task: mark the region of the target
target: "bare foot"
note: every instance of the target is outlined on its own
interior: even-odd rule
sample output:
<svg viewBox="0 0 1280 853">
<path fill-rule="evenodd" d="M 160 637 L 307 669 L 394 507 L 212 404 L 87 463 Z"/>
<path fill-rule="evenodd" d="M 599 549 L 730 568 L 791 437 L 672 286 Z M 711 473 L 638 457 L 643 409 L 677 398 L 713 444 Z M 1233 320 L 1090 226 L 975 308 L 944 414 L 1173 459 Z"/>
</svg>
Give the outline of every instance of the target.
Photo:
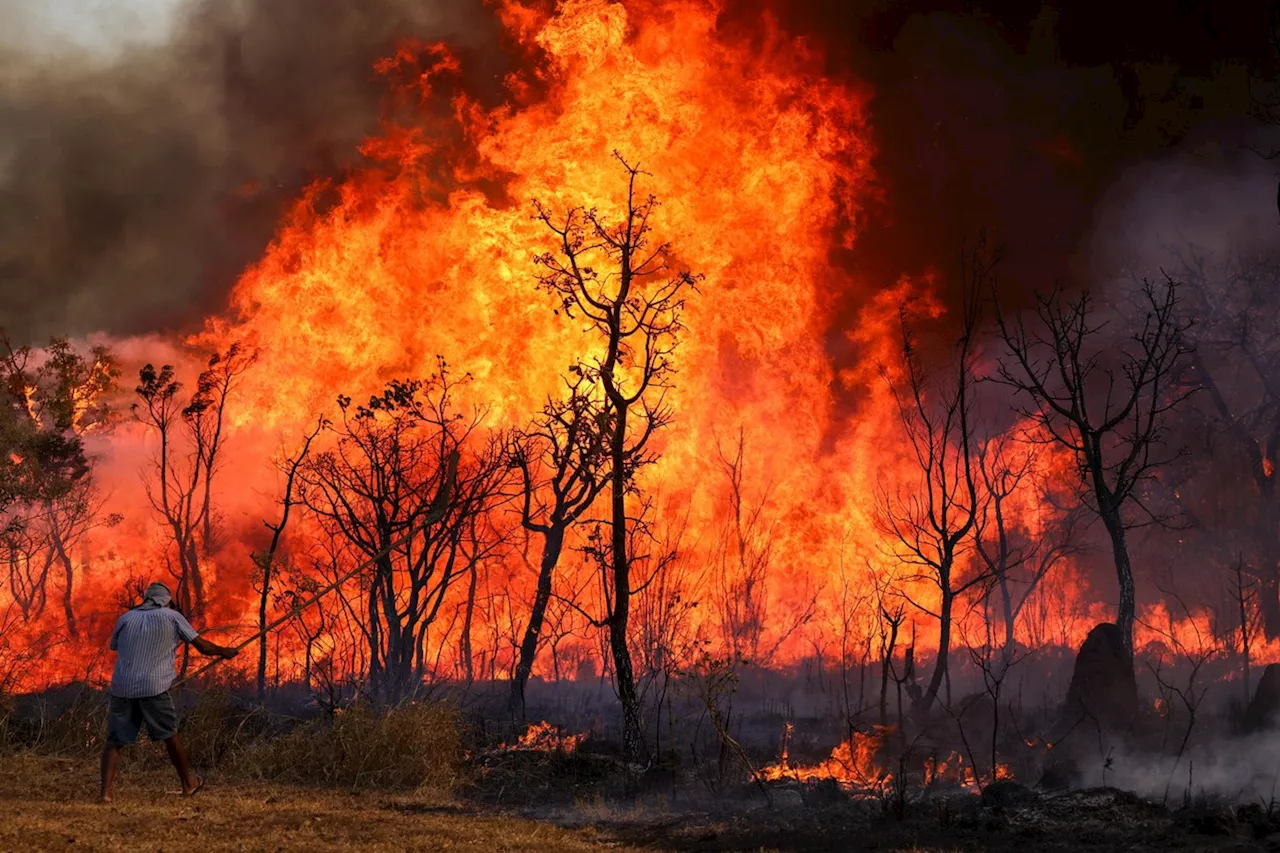
<svg viewBox="0 0 1280 853">
<path fill-rule="evenodd" d="M 189 788 L 184 788 L 183 793 L 183 797 L 192 797 L 200 791 L 204 785 L 205 780 L 201 777 L 197 775 L 195 784 Z"/>
<path fill-rule="evenodd" d="M 112 802 L 112 796 L 109 794 L 102 794 L 100 800 L 101 803 L 107 804 Z"/>
</svg>

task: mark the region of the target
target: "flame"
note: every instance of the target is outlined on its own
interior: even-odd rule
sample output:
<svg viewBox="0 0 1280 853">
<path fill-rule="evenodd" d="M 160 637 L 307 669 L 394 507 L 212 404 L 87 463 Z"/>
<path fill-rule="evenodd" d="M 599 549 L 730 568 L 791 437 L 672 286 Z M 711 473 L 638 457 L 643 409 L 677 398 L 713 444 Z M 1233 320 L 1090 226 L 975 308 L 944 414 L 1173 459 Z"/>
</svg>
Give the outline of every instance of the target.
<svg viewBox="0 0 1280 853">
<path fill-rule="evenodd" d="M 699 604 L 722 590 L 752 590 L 763 635 L 752 646 L 769 664 L 789 665 L 852 626 L 834 596 L 847 569 L 849 589 L 874 589 L 878 574 L 896 571 L 874 522 L 876 489 L 910 476 L 896 409 L 875 365 L 893 361 L 900 305 L 907 299 L 926 318 L 942 312 L 928 281 L 864 282 L 832 260 L 832 248 L 853 246 L 875 182 L 865 86 L 827 72 L 819 44 L 787 34 L 770 16 L 729 26 L 723 0 L 565 0 L 553 7 L 499 0 L 493 8 L 523 64 L 504 81 L 505 97 L 496 106 L 466 94 L 461 62 L 447 44 L 406 43 L 373 64 L 389 89 L 385 127 L 360 148 L 365 163 L 339 182 L 316 182 L 295 202 L 263 256 L 238 278 L 226 309 L 188 341 L 155 338 L 121 341 L 118 354 L 125 364 L 174 363 L 191 384 L 203 353 L 243 341 L 260 356 L 235 390 L 215 500 L 227 543 L 204 558 L 214 624 L 249 626 L 255 617 L 252 554 L 279 487 L 273 462 L 343 393 L 358 398 L 378 391 L 387 379 L 428 375 L 439 356 L 471 375 L 463 401 L 484 408 L 489 431 L 524 425 L 549 394 L 560 394 L 564 370 L 590 353 L 581 329 L 534 287 L 534 256 L 550 248 L 546 228 L 529 215 L 535 197 L 554 211 L 580 206 L 615 210 L 624 184 L 613 151 L 644 168 L 644 189 L 662 200 L 653 225 L 687 268 L 706 277 L 701 294 L 689 302 L 669 401 L 678 419 L 661 437 L 661 461 L 645 472 L 644 489 L 659 498 L 659 518 L 698 531 L 686 564 L 730 572 L 719 588 L 692 573 L 667 589 Z M 86 626 L 75 642 L 57 644 L 20 682 L 28 687 L 104 671 L 100 647 L 116 612 L 112 603 L 138 568 L 165 566 L 172 545 L 152 514 L 138 472 L 154 449 L 139 424 L 123 424 L 91 436 L 100 472 L 124 520 L 86 533 L 76 596 Z M 1101 607 L 1067 559 L 1040 585 L 1017 632 L 1026 645 L 1079 644 Z M 772 562 L 758 578 L 730 560 L 716 563 L 710 542 L 729 526 L 725 478 L 716 451 L 741 428 L 745 443 L 744 498 L 759 508 Z M 511 670 L 506 627 L 524 619 L 533 578 L 511 555 L 486 565 L 478 594 L 493 610 L 478 613 L 472 647 L 493 649 L 496 671 Z M 874 760 L 882 732 L 846 740 L 816 772 L 848 780 L 892 778 Z M 716 606 L 688 607 L 689 637 L 723 643 Z M 940 595 L 928 583 L 904 576 L 897 581 L 922 608 L 935 608 Z M 278 655 L 286 678 L 301 665 L 299 641 L 286 631 Z M 1047 521 L 1029 497 L 1013 509 L 1033 537 Z M 842 335 L 860 354 L 855 363 L 835 363 L 826 345 Z M 289 524 L 290 547 L 305 554 L 314 533 L 303 519 Z M 444 670 L 459 663 L 452 636 L 431 634 Z M 835 328 L 835 296 L 863 305 L 855 318 Z M 33 642 L 58 626 L 53 609 L 27 629 Z M 837 406 L 834 388 L 859 399 L 856 412 Z M 1045 455 L 1045 471 L 1068 470 L 1063 458 Z M 922 630 L 920 655 L 937 640 Z"/>
<path fill-rule="evenodd" d="M 789 744 L 794 726 L 788 722 L 779 761 L 760 770 L 760 777 L 767 781 L 794 780 L 804 782 L 831 780 L 852 791 L 879 792 L 894 784 L 896 778 L 891 759 L 896 728 L 892 726 L 875 726 L 868 732 L 856 731 L 834 748 L 829 758 L 815 765 L 793 766 L 789 756 Z M 930 754 L 910 764 L 907 772 L 920 772 L 923 784 L 952 784 L 975 790 L 979 788 L 979 779 L 959 752 L 948 751 L 943 754 Z M 997 763 L 995 770 L 995 779 L 1013 778 L 1009 766 Z"/>
<path fill-rule="evenodd" d="M 569 754 L 573 754 L 587 737 L 587 733 L 565 733 L 558 727 L 544 721 L 530 724 L 524 733 L 520 736 L 515 744 L 505 745 L 499 749 L 506 752 L 523 751 L 551 752 Z"/>
</svg>

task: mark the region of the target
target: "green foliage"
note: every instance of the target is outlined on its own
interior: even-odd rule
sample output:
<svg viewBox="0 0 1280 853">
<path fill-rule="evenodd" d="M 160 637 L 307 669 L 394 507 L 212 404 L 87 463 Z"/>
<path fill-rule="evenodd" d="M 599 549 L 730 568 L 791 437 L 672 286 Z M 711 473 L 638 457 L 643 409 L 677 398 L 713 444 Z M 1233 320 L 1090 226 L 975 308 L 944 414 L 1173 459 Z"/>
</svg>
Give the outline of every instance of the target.
<svg viewBox="0 0 1280 853">
<path fill-rule="evenodd" d="M 106 397 L 120 373 L 115 359 L 105 347 L 94 347 L 85 353 L 76 350 L 66 339 L 55 338 L 41 351 L 26 346 L 15 348 L 0 334 L 0 511 L 19 501 L 31 502 L 53 500 L 67 493 L 90 472 L 80 437 L 88 430 L 105 425 L 111 414 Z"/>
</svg>

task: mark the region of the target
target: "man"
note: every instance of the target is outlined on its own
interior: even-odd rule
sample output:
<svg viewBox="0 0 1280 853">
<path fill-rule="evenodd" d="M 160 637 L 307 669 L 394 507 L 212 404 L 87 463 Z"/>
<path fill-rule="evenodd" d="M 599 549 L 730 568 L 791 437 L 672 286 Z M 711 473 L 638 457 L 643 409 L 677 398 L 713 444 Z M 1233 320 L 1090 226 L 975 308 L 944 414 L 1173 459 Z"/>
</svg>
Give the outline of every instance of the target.
<svg viewBox="0 0 1280 853">
<path fill-rule="evenodd" d="M 155 582 L 147 588 L 142 603 L 122 615 L 117 622 L 110 640 L 110 649 L 118 653 L 111 683 L 107 740 L 101 763 L 101 800 L 111 802 L 121 748 L 133 744 L 144 724 L 152 741 L 162 741 L 179 777 L 184 796 L 193 796 L 203 785 L 203 779 L 192 775 L 185 746 L 177 734 L 177 714 L 169 689 L 176 679 L 175 656 L 180 643 L 189 643 L 202 654 L 230 659 L 238 654 L 238 650 L 217 645 L 201 637 L 179 611 L 172 608 L 172 595 L 166 584 Z"/>
</svg>

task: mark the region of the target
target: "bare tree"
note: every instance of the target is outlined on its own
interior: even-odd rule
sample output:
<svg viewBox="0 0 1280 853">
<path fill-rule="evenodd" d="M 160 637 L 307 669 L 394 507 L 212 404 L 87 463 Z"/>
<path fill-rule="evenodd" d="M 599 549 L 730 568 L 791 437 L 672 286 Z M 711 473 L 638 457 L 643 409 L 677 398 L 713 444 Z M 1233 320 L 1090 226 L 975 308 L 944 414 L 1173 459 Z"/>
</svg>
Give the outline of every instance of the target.
<svg viewBox="0 0 1280 853">
<path fill-rule="evenodd" d="M 1167 717 L 1167 726 L 1173 723 L 1174 699 L 1186 715 L 1186 724 L 1179 740 L 1174 762 L 1170 768 L 1164 793 L 1166 802 L 1178 764 L 1184 756 L 1198 721 L 1199 709 L 1210 687 L 1197 684 L 1203 669 L 1210 660 L 1223 651 L 1216 639 L 1202 631 L 1190 608 L 1173 586 L 1172 572 L 1166 585 L 1157 585 L 1164 598 L 1177 606 L 1183 624 L 1189 626 L 1189 633 L 1185 638 L 1172 628 L 1172 611 L 1168 627 L 1151 622 L 1142 622 L 1143 626 L 1160 638 L 1156 645 L 1160 646 L 1146 663 L 1156 681 Z M 1165 655 L 1170 656 L 1177 667 L 1174 673 L 1165 672 Z M 1177 670 L 1185 674 L 1185 682 L 1177 679 Z M 1166 728 L 1166 744 L 1170 731 Z"/>
<path fill-rule="evenodd" d="M 975 463 L 980 476 L 980 501 L 974 540 L 976 550 L 991 583 L 991 591 L 999 594 L 1004 635 L 1002 646 L 1005 661 L 1012 661 L 1015 656 L 1017 619 L 1038 585 L 1061 561 L 1080 553 L 1085 508 L 1076 503 L 1065 508 L 1059 502 L 1052 476 L 1043 476 L 1036 470 L 1044 448 L 1026 442 L 1010 431 L 993 435 L 977 443 Z M 1011 507 L 1015 501 L 1026 496 L 1028 491 L 1041 509 L 1041 522 L 1034 531 L 1027 528 L 1027 518 L 1020 518 Z M 992 621 L 988 612 L 987 625 Z"/>
<path fill-rule="evenodd" d="M 520 472 L 523 488 L 521 519 L 524 528 L 541 536 L 542 548 L 534 599 L 522 637 L 509 700 L 510 710 L 524 719 L 524 692 L 535 661 L 552 592 L 555 573 L 569 528 L 591 507 L 610 480 L 606 477 L 609 460 L 606 445 L 611 428 L 611 411 L 598 383 L 592 380 L 592 374 L 576 366 L 569 370 L 567 399 L 549 399 L 531 427 L 514 437 L 509 450 L 511 462 Z"/>
<path fill-rule="evenodd" d="M 758 665 L 768 665 L 769 651 L 761 644 L 768 624 L 769 577 L 773 554 L 773 532 L 764 517 L 769 490 L 758 500 L 750 502 L 744 492 L 746 434 L 741 429 L 730 453 L 718 444 L 717 454 L 727 481 L 730 512 L 725 533 L 717 548 L 716 559 L 719 569 L 719 616 L 726 647 L 734 659 L 744 659 Z M 782 630 L 779 635 L 785 638 L 789 632 Z"/>
<path fill-rule="evenodd" d="M 1223 566 L 1235 570 L 1244 549 L 1249 554 L 1243 568 L 1257 579 L 1256 599 L 1267 640 L 1280 639 L 1280 500 L 1275 473 L 1280 460 L 1280 330 L 1274 320 L 1280 310 L 1280 255 L 1273 250 L 1250 252 L 1241 250 L 1216 258 L 1190 244 L 1179 248 L 1178 276 L 1184 281 L 1185 313 L 1197 319 L 1187 336 L 1194 345 L 1189 354 L 1184 380 L 1201 390 L 1195 412 L 1203 423 L 1204 438 L 1214 451 L 1188 463 L 1188 488 L 1171 488 L 1173 498 L 1203 540 L 1214 546 Z"/>
<path fill-rule="evenodd" d="M 916 481 L 893 490 L 881 488 L 876 522 L 888 537 L 891 556 L 910 568 L 910 580 L 925 580 L 939 591 L 937 610 L 900 589 L 900 595 L 939 623 L 938 655 L 927 688 L 914 705 L 917 713 L 926 713 L 934 703 L 945 680 L 949 684 L 949 658 L 955 601 L 986 578 L 980 571 L 962 577 L 962 557 L 969 545 L 979 515 L 977 477 L 974 467 L 974 381 L 973 364 L 978 304 L 975 288 L 967 288 L 962 331 L 943 379 L 941 370 L 927 371 L 918 352 L 907 305 L 899 309 L 902 344 L 901 380 L 893 376 L 885 366 L 881 369 L 894 395 L 917 475 Z"/>
<path fill-rule="evenodd" d="M 47 501 L 44 508 L 43 522 L 47 539 L 47 546 L 52 552 L 55 561 L 61 568 L 63 577 L 62 600 L 63 612 L 69 635 L 74 638 L 79 634 L 74 603 L 74 590 L 76 566 L 72 553 L 90 531 L 105 527 L 114 527 L 124 519 L 120 513 L 104 513 L 106 498 L 101 495 L 92 477 L 87 477 L 65 494 Z"/>
<path fill-rule="evenodd" d="M 297 502 L 296 487 L 298 483 L 300 470 L 308 455 L 313 442 L 327 424 L 322 417 L 306 436 L 298 453 L 284 462 L 282 468 L 285 478 L 281 500 L 281 514 L 278 522 L 264 521 L 265 526 L 271 531 L 271 538 L 266 550 L 253 555 L 255 567 L 252 584 L 259 595 L 258 613 L 259 647 L 257 679 L 257 692 L 259 701 L 265 700 L 268 653 L 268 606 L 271 599 L 277 555 L 292 509 Z"/>
<path fill-rule="evenodd" d="M 1041 440 L 1058 443 L 1073 453 L 1080 477 L 1082 499 L 1101 519 L 1110 539 L 1119 588 L 1118 623 L 1126 650 L 1132 659 L 1136 601 L 1133 571 L 1126 535 L 1143 510 L 1140 489 L 1158 468 L 1177 455 L 1165 448 L 1167 415 L 1191 392 L 1177 382 L 1189 325 L 1179 316 L 1179 288 L 1172 278 L 1161 283 L 1143 282 L 1137 304 L 1130 306 L 1129 316 L 1138 318 L 1134 328 L 1119 335 L 1108 334 L 1109 322 L 1100 318 L 1092 294 L 1087 290 L 1071 298 L 1058 289 L 1037 298 L 1035 328 L 1028 328 L 1023 315 L 1007 316 L 997 303 L 997 320 L 1009 354 L 999 363 L 998 378 L 1026 402 L 1019 404 L 1018 412 L 1042 432 Z"/>
<path fill-rule="evenodd" d="M 538 256 L 540 286 L 557 298 L 568 317 L 584 320 L 604 354 L 595 363 L 582 367 L 601 381 L 609 408 L 608 454 L 609 508 L 609 558 L 602 564 L 607 588 L 607 625 L 617 687 L 623 710 L 624 754 L 629 761 L 638 761 L 644 753 L 644 724 L 627 640 L 633 589 L 631 578 L 630 530 L 633 521 L 627 514 L 628 496 L 637 493 L 636 472 L 656 459 L 649 442 L 654 433 L 669 423 L 672 414 L 665 397 L 676 369 L 672 359 L 681 330 L 686 291 L 696 288 L 697 276 L 675 268 L 669 244 L 654 242 L 651 219 L 659 204 L 654 196 L 637 193 L 642 171 L 616 155 L 628 177 L 624 214 L 616 223 L 595 209 L 573 208 L 560 218 L 539 202 L 534 202 L 538 217 L 556 237 L 557 248 Z"/>
<path fill-rule="evenodd" d="M 330 535 L 347 543 L 356 556 L 374 560 L 373 574 L 362 588 L 370 686 L 378 699 L 392 703 L 416 694 L 430 668 L 428 636 L 451 588 L 469 569 L 464 542 L 472 517 L 490 510 L 501 500 L 505 466 L 498 444 L 479 435 L 482 411 L 466 418 L 455 410 L 452 381 L 442 360 L 438 374 L 425 381 L 394 381 L 365 405 L 353 405 L 350 397 L 339 398 L 341 417 L 327 428 L 333 433 L 333 447 L 310 455 L 301 469 L 304 486 L 301 499 Z M 438 523 L 424 525 L 429 512 L 441 515 Z M 441 494 L 447 500 L 443 507 L 432 506 Z"/>
<path fill-rule="evenodd" d="M 158 370 L 149 363 L 141 369 L 136 393 L 140 401 L 133 405 L 134 416 L 155 434 L 159 442 L 150 477 L 144 479 L 148 500 L 170 532 L 177 561 L 177 570 L 170 569 L 177 583 L 176 597 L 194 617 L 205 610 L 204 558 L 215 549 L 212 482 L 220 464 L 227 404 L 234 386 L 256 360 L 256 353 L 236 343 L 223 352 L 211 355 L 192 395 L 184 403 L 178 398 L 182 387 L 169 364 Z"/>
</svg>

